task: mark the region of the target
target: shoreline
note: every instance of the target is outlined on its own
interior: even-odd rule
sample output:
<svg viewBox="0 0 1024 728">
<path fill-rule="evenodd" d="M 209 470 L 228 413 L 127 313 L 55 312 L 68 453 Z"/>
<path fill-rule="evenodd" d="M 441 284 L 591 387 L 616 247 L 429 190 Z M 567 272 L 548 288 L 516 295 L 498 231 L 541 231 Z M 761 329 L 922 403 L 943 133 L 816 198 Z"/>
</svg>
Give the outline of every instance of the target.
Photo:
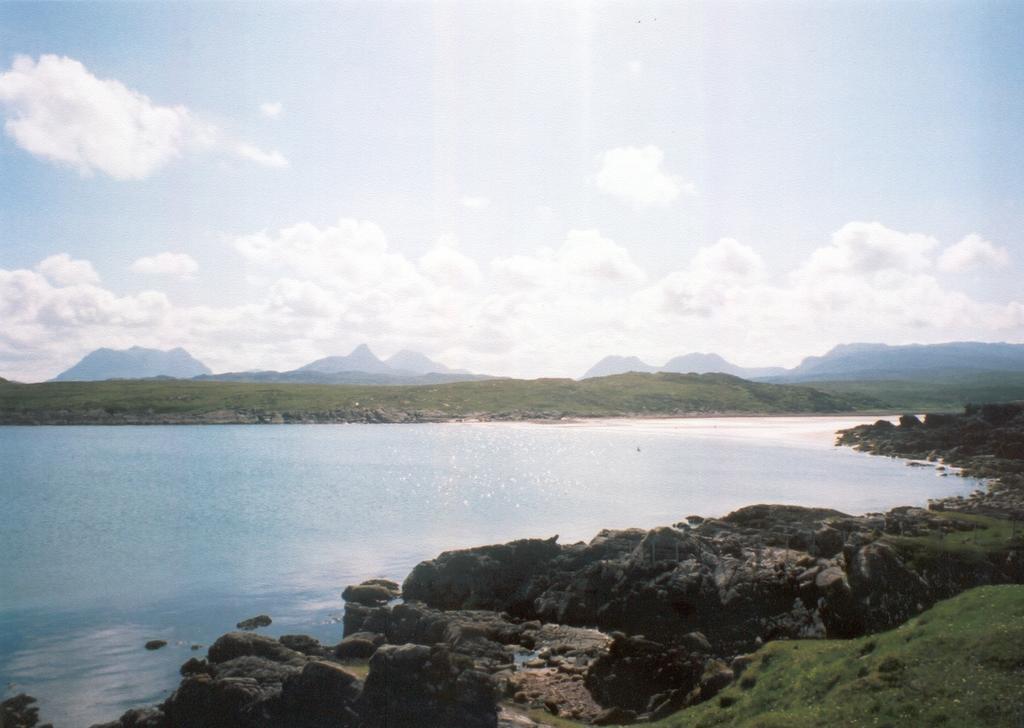
<svg viewBox="0 0 1024 728">
<path fill-rule="evenodd" d="M 220 636 L 204 659 L 191 659 L 182 666 L 182 685 L 161 705 L 130 712 L 101 728 L 169 727 L 186 716 L 203 719 L 209 709 L 251 712 L 262 705 L 270 724 L 291 724 L 290 710 L 322 711 L 323 687 L 295 696 L 301 682 L 325 671 L 346 685 L 349 727 L 376 726 L 380 715 L 406 715 L 394 725 L 411 728 L 420 720 L 440 720 L 439 725 L 509 728 L 553 726 L 543 716 L 558 716 L 574 725 L 608 725 L 659 720 L 689 709 L 707 709 L 714 697 L 738 685 L 764 643 L 782 640 L 852 639 L 893 630 L 940 601 L 976 586 L 1024 582 L 1022 566 L 1006 560 L 1004 571 L 993 571 L 1013 542 L 983 552 L 989 571 L 958 546 L 977 539 L 979 523 L 909 505 L 856 517 L 828 509 L 759 504 L 742 508 L 721 518 L 689 517 L 685 522 L 655 528 L 602 531 L 587 543 L 558 545 L 554 539 L 531 539 L 445 552 L 414 567 L 401 585 L 376 578 L 346 588 L 342 641 L 333 646 L 298 634 L 272 639 L 238 631 Z M 451 713 L 454 705 L 428 697 L 455 687 L 423 672 L 436 663 L 449 665 L 459 679 L 492 686 L 473 698 L 455 697 L 456 703 L 477 702 L 474 714 Z M 932 543 L 935 533 L 950 539 L 938 572 L 914 560 L 915 550 Z M 689 581 L 678 586 L 695 611 L 670 608 L 674 597 L 650 591 L 668 573 Z M 223 686 L 252 674 L 255 691 L 242 706 L 221 703 Z M 725 584 L 702 582 L 700 564 L 709 560 L 719 569 L 739 569 Z M 614 584 L 594 582 L 593 558 L 619 571 Z M 261 683 L 269 662 L 289 666 L 278 683 Z M 641 609 L 635 598 L 641 594 L 655 603 Z M 540 593 L 532 584 L 543 574 Z"/>
<path fill-rule="evenodd" d="M 860 516 L 845 517 L 837 512 L 834 517 L 841 517 L 846 518 L 847 523 L 861 524 L 872 529 L 877 529 L 880 523 L 883 530 L 897 528 L 891 523 L 899 523 L 903 525 L 898 526 L 899 532 L 893 531 L 893 535 L 902 538 L 905 529 L 919 528 L 923 518 L 927 522 L 934 522 L 929 520 L 922 508 L 910 508 L 909 511 L 904 508 L 896 508 L 891 511 L 879 522 L 877 518 L 872 517 L 880 514 L 867 514 Z M 756 552 L 762 555 L 755 558 L 755 561 L 762 559 L 768 559 L 769 563 L 774 559 L 781 558 L 782 569 L 786 573 L 795 574 L 791 559 L 795 558 L 794 553 L 799 550 L 799 544 L 793 543 L 791 539 L 796 537 L 796 532 L 793 532 L 786 536 L 785 546 L 780 542 L 774 546 L 766 542 L 761 545 L 752 545 Z M 562 421 L 561 424 L 566 424 L 570 426 L 581 423 L 585 425 L 600 425 L 602 420 L 613 425 L 630 424 L 637 422 L 641 424 L 647 424 L 655 421 L 660 420 L 670 425 L 678 422 L 682 420 L 687 421 L 695 421 L 713 419 L 709 417 L 687 418 L 643 417 L 645 418 L 588 418 L 576 421 Z M 831 415 L 802 415 L 797 418 L 801 420 L 830 419 L 849 419 L 851 416 L 844 414 L 838 417 Z M 660 528 L 646 529 L 625 529 L 622 533 L 644 531 L 648 536 L 655 533 L 661 533 L 665 531 L 665 527 Z M 717 523 L 729 522 L 729 518 L 734 514 L 721 518 L 716 518 L 698 519 L 702 522 L 711 523 L 715 529 L 720 527 L 713 525 Z M 770 521 L 775 517 L 770 517 L 768 522 L 762 522 L 760 526 L 756 520 L 742 527 L 746 529 L 753 528 L 761 528 L 766 524 L 771 527 Z M 460 553 L 478 553 L 492 547 L 477 547 L 464 549 Z M 783 507 L 780 512 L 784 512 L 788 509 L 794 511 L 808 511 L 814 509 L 802 509 L 798 507 Z M 773 548 L 782 548 L 784 555 L 780 557 L 778 554 L 770 556 Z M 860 526 L 856 526 L 855 533 L 868 533 Z M 752 508 L 780 508 L 773 506 L 756 506 Z M 544 670 L 552 669 L 552 664 L 545 663 Z M 716 655 L 715 659 L 721 659 L 730 655 Z M 350 630 L 346 627 L 344 636 L 349 637 Z M 677 530 L 685 524 L 676 524 L 673 529 Z M 786 415 L 776 415 L 769 419 L 776 419 L 779 417 L 786 417 Z M 559 620 L 550 622 L 553 624 L 562 624 L 563 622 Z M 567 548 L 572 548 L 571 544 L 561 547 L 563 550 Z M 437 561 L 445 556 L 442 553 L 441 557 L 438 557 L 431 561 Z M 742 512 L 752 510 L 748 508 L 743 508 L 739 510 Z M 540 424 L 551 424 L 551 421 L 545 421 Z M 540 539 L 531 539 L 530 542 L 540 541 Z M 788 528 L 782 520 L 783 528 Z M 630 632 L 636 632 L 636 628 L 630 630 Z M 656 552 L 659 547 L 656 544 L 655 548 Z M 760 543 L 759 541 L 752 542 L 752 544 Z M 317 657 L 318 660 L 325 655 L 323 655 Z M 758 415 L 752 418 L 760 418 Z M 735 529 L 736 526 L 732 526 L 731 529 Z M 430 601 L 428 598 L 427 602 L 429 605 Z M 417 570 L 413 568 L 413 573 Z M 186 676 L 186 680 L 191 679 Z M 678 555 L 674 558 L 679 559 Z M 813 547 L 813 538 L 811 544 Z M 328 661 L 331 659 L 327 656 Z M 855 415 L 852 419 L 856 419 Z M 758 535 L 758 539 L 762 538 Z"/>
<path fill-rule="evenodd" d="M 905 413 L 900 409 L 879 410 L 818 412 L 801 412 L 696 411 L 675 413 L 637 413 L 578 415 L 529 413 L 517 414 L 479 414 L 463 416 L 441 416 L 433 413 L 368 411 L 356 414 L 310 413 L 293 414 L 288 412 L 239 410 L 234 412 L 220 411 L 191 415 L 169 414 L 130 414 L 90 413 L 74 414 L 67 412 L 22 413 L 0 412 L 0 426 L 112 426 L 271 425 L 413 424 L 478 424 L 501 423 L 556 424 L 588 424 L 604 421 L 612 422 L 635 421 L 639 422 L 758 418 L 772 419 L 793 418 L 805 419 L 824 418 L 893 418 Z"/>
</svg>

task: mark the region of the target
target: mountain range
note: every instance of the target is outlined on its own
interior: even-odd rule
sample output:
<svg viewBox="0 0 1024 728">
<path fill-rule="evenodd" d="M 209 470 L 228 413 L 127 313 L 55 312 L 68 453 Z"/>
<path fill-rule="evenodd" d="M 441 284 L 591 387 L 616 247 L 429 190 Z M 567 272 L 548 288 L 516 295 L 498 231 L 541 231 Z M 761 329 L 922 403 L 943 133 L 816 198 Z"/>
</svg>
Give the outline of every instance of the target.
<svg viewBox="0 0 1024 728">
<path fill-rule="evenodd" d="M 716 354 L 689 354 L 673 358 L 661 367 L 652 366 L 633 356 L 609 356 L 602 359 L 583 375 L 583 379 L 629 372 L 657 372 L 700 373 L 719 372 L 754 380 L 781 383 L 795 383 L 820 381 L 891 380 L 914 380 L 943 378 L 974 373 L 1024 371 L 1024 344 L 969 342 L 952 342 L 932 345 L 892 345 L 868 343 L 843 344 L 835 347 L 822 356 L 809 356 L 793 369 L 774 367 L 750 368 L 734 365 Z"/>
<path fill-rule="evenodd" d="M 660 367 L 647 364 L 635 356 L 608 356 L 602 359 L 583 375 L 583 379 L 623 373 L 631 371 L 640 372 L 705 373 L 725 373 L 747 379 L 753 379 L 784 375 L 787 370 L 780 367 L 770 367 L 748 368 L 732 364 L 716 353 L 692 353 L 674 357 Z"/>
<path fill-rule="evenodd" d="M 651 365 L 634 356 L 607 356 L 588 369 L 583 379 L 633 372 L 723 373 L 747 379 L 777 383 L 794 383 L 831 381 L 934 380 L 969 374 L 1000 372 L 1024 372 L 1024 344 L 965 342 L 952 342 L 942 344 L 893 346 L 882 344 L 859 343 L 838 345 L 823 355 L 807 357 L 795 368 L 738 366 L 713 353 L 693 353 L 674 357 L 661 366 Z M 104 348 L 93 351 L 76 364 L 56 377 L 54 381 L 90 381 L 112 379 L 141 379 L 159 377 L 228 381 L 321 383 L 328 384 L 431 384 L 493 378 L 447 367 L 416 351 L 402 350 L 382 361 L 364 343 L 345 356 L 327 356 L 290 371 L 248 371 L 213 374 L 209 368 L 180 347 L 165 351 L 136 347 L 124 350 Z"/>
<path fill-rule="evenodd" d="M 313 361 L 297 369 L 283 372 L 265 370 L 213 374 L 209 368 L 180 348 L 166 351 L 136 347 L 125 350 L 99 349 L 85 356 L 80 362 L 58 375 L 54 381 L 92 381 L 112 379 L 142 379 L 158 377 L 228 381 L 319 383 L 324 384 L 427 384 L 491 378 L 461 370 L 454 370 L 417 352 L 404 349 L 385 360 L 379 359 L 366 344 L 361 344 L 346 356 L 330 356 Z"/>
</svg>

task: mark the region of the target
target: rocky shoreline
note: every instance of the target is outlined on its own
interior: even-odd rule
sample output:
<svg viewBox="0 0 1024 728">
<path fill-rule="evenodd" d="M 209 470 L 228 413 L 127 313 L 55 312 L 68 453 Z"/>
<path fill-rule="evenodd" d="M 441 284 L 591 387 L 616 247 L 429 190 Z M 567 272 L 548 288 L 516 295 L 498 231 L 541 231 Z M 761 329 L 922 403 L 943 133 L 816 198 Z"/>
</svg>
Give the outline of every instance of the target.
<svg viewBox="0 0 1024 728">
<path fill-rule="evenodd" d="M 837 444 L 873 454 L 908 459 L 911 465 L 935 467 L 942 472 L 954 467 L 963 475 L 986 479 L 988 487 L 969 496 L 932 500 L 929 507 L 933 509 L 992 515 L 1020 520 L 1024 519 L 1024 403 L 968 405 L 962 414 L 926 414 L 923 419 L 913 415 L 903 415 L 897 426 L 884 420 L 838 432 Z"/>
<path fill-rule="evenodd" d="M 980 408 L 963 414 L 969 420 L 904 417 L 899 426 L 874 424 L 841 433 L 839 443 L 882 454 L 907 454 L 934 463 L 958 464 L 971 474 L 999 474 L 988 495 L 934 502 L 931 509 L 904 507 L 856 517 L 832 510 L 773 505 L 748 506 L 719 519 L 694 516 L 664 528 L 602 531 L 587 543 L 559 544 L 557 538 L 525 540 L 444 553 L 415 567 L 402 585 L 376 579 L 346 588 L 343 633 L 335 646 L 296 634 L 274 639 L 248 631 L 220 636 L 205 656 L 183 663 L 178 689 L 160 705 L 131 711 L 99 728 L 250 728 L 335 726 L 341 728 L 507 728 L 546 725 L 544 716 L 583 724 L 619 725 L 656 720 L 709 700 L 742 680 L 753 651 L 771 640 L 857 637 L 894 628 L 943 599 L 980 585 L 1024 583 L 1024 539 L 1016 527 L 1021 453 L 1004 447 L 1023 420 L 1020 412 Z M 37 725 L 30 699 L 20 695 L 11 710 L 3 706 L 2 728 Z M 953 427 L 963 442 L 943 448 L 933 445 Z"/>
</svg>

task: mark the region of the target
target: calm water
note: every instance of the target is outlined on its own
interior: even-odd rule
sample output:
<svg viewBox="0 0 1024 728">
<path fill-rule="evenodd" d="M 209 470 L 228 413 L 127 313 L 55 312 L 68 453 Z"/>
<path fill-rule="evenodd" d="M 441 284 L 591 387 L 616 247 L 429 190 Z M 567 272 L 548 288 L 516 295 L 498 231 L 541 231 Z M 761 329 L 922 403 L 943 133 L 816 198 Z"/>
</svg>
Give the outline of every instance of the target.
<svg viewBox="0 0 1024 728">
<path fill-rule="evenodd" d="M 599 528 L 668 525 L 690 514 L 719 515 L 746 504 L 768 502 L 829 506 L 856 514 L 970 490 L 977 484 L 834 447 L 830 433 L 850 420 L 739 418 L 667 423 L 597 423 L 578 426 L 508 424 L 164 427 L 0 427 L 0 474 L 4 504 L 0 520 L 0 696 L 25 691 L 40 698 L 42 719 L 73 728 L 115 718 L 127 707 L 159 701 L 177 683 L 177 669 L 195 643 L 206 645 L 241 619 L 264 611 L 275 619 L 267 634 L 308 633 L 330 642 L 340 640 L 341 590 L 348 583 L 378 575 L 401 580 L 417 562 L 447 549 L 557 533 L 563 542 L 590 538 Z M 143 642 L 158 638 L 171 643 L 159 652 L 145 652 Z"/>
</svg>

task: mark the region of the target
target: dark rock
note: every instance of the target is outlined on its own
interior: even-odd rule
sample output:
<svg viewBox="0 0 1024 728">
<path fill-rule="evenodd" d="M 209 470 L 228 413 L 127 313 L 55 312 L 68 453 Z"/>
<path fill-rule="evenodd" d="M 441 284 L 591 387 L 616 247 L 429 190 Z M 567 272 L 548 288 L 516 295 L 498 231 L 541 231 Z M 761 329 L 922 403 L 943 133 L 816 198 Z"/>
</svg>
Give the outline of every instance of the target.
<svg viewBox="0 0 1024 728">
<path fill-rule="evenodd" d="M 347 602 L 352 602 L 366 606 L 373 607 L 383 605 L 401 595 L 395 583 L 382 580 L 374 580 L 357 585 L 348 586 L 342 593 L 342 598 Z"/>
<path fill-rule="evenodd" d="M 815 531 L 813 537 L 813 554 L 819 557 L 828 558 L 832 557 L 841 552 L 844 544 L 843 534 L 835 528 L 826 525 Z"/>
<path fill-rule="evenodd" d="M 144 708 L 140 709 L 131 709 L 127 711 L 116 721 L 92 726 L 92 728 L 172 728 L 168 725 L 166 717 L 160 708 Z"/>
<path fill-rule="evenodd" d="M 428 727 L 491 728 L 497 727 L 496 685 L 490 676 L 473 669 L 471 659 L 452 653 L 446 646 L 400 645 L 384 645 L 370 659 L 370 667 L 359 706 L 364 728 L 424 728 Z"/>
<path fill-rule="evenodd" d="M 277 711 L 281 718 L 281 724 L 294 728 L 355 728 L 360 725 L 359 718 L 353 707 L 360 694 L 360 685 L 357 678 L 335 663 L 318 660 L 307 662 L 300 672 L 291 676 L 284 681 Z"/>
<path fill-rule="evenodd" d="M 439 609 L 490 609 L 517 614 L 530 607 L 527 591 L 530 580 L 540 571 L 542 566 L 560 554 L 561 550 L 554 537 L 546 540 L 531 539 L 468 550 L 445 552 L 436 559 L 417 565 L 403 584 L 402 593 L 407 600 L 419 600 Z"/>
<path fill-rule="evenodd" d="M 34 705 L 37 700 L 24 692 L 0 702 L 0 728 L 32 728 L 38 725 L 38 707 Z"/>
<path fill-rule="evenodd" d="M 186 676 L 200 674 L 207 674 L 212 675 L 214 671 L 213 667 L 204 659 L 190 658 L 180 667 L 179 671 L 182 676 Z"/>
<path fill-rule="evenodd" d="M 922 424 L 921 420 L 915 415 L 911 414 L 905 414 L 900 416 L 899 421 L 899 426 L 908 428 L 915 427 L 920 427 Z"/>
<path fill-rule="evenodd" d="M 324 648 L 316 639 L 306 635 L 283 635 L 277 639 L 281 644 L 290 649 L 311 656 L 318 656 L 324 654 Z"/>
<path fill-rule="evenodd" d="M 358 632 L 344 638 L 334 649 L 334 655 L 339 658 L 346 659 L 368 659 L 385 641 L 385 636 L 378 633 Z"/>
<path fill-rule="evenodd" d="M 272 723 L 271 701 L 277 692 L 265 690 L 254 678 L 231 678 L 217 679 L 205 673 L 185 678 L 177 689 L 162 706 L 170 726 L 189 728 L 261 728 Z"/>
<path fill-rule="evenodd" d="M 240 621 L 236 626 L 238 629 L 247 630 L 254 630 L 261 627 L 268 626 L 272 623 L 272 619 L 267 615 L 262 614 L 251 618 Z"/>
<path fill-rule="evenodd" d="M 703 671 L 703 660 L 681 647 L 661 644 L 638 637 L 616 635 L 608 653 L 595 661 L 586 674 L 585 685 L 600 704 L 630 709 L 638 712 L 646 710 L 652 697 L 658 694 L 677 691 L 684 696 L 698 685 Z"/>
<path fill-rule="evenodd" d="M 712 653 L 712 646 L 705 636 L 700 632 L 692 632 L 682 636 L 679 641 L 680 645 L 692 652 L 696 652 L 708 654 Z"/>
<path fill-rule="evenodd" d="M 145 643 L 145 649 L 150 650 L 157 650 L 167 645 L 167 642 L 164 640 L 151 640 Z"/>
<path fill-rule="evenodd" d="M 304 661 L 305 656 L 300 653 L 290 649 L 276 640 L 269 637 L 255 634 L 239 632 L 232 632 L 224 635 L 217 639 L 208 651 L 208 659 L 214 663 L 219 663 L 243 656 L 256 656 L 279 662 L 285 662 Z"/>
</svg>

